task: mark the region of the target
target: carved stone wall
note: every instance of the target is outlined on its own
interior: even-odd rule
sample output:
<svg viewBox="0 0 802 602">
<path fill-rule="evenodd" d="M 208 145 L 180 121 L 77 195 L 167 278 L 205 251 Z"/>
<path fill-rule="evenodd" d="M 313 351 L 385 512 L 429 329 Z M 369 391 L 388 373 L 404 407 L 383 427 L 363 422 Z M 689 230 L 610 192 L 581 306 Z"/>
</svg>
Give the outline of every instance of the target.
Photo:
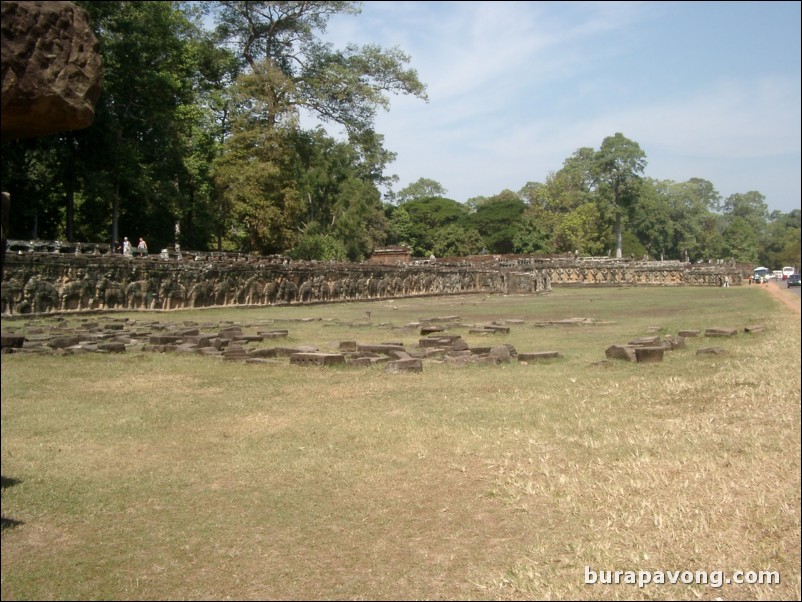
<svg viewBox="0 0 802 602">
<path fill-rule="evenodd" d="M 100 310 L 165 310 L 222 306 L 248 306 L 381 299 L 444 294 L 480 293 L 536 294 L 550 291 L 553 286 L 632 286 L 639 285 L 676 286 L 692 285 L 720 286 L 728 273 L 734 286 L 742 282 L 730 266 L 719 265 L 692 267 L 676 262 L 585 261 L 530 258 L 475 265 L 470 262 L 382 265 L 341 263 L 291 262 L 281 258 L 227 257 L 201 255 L 167 258 L 155 256 L 127 258 L 119 255 L 81 254 L 77 248 L 75 253 L 51 252 L 11 252 L 7 255 L 0 296 L 2 314 L 6 316 L 43 313 Z"/>
</svg>

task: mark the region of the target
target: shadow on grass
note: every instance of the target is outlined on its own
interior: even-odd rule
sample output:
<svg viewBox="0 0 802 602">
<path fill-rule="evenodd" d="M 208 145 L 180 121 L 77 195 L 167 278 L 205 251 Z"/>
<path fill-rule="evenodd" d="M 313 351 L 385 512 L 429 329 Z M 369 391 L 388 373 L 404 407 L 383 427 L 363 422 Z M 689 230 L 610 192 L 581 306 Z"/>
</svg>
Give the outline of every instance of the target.
<svg viewBox="0 0 802 602">
<path fill-rule="evenodd" d="M 4 531 L 18 526 L 24 524 L 24 522 L 2 516 L 0 519 L 0 531 Z M 0 475 L 0 489 L 4 490 L 21 482 L 20 480 Z"/>
</svg>

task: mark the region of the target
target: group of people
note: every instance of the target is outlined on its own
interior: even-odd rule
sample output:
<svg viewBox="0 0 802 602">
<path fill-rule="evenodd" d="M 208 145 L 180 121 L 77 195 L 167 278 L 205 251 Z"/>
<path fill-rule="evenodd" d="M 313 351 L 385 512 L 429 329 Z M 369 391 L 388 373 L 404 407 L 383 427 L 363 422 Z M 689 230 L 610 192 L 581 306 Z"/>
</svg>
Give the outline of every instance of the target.
<svg viewBox="0 0 802 602">
<path fill-rule="evenodd" d="M 129 257 L 133 256 L 133 248 L 131 243 L 127 237 L 124 237 L 122 245 L 115 241 L 115 252 L 123 254 L 125 256 Z M 144 238 L 140 237 L 137 247 L 140 254 L 147 255 L 148 251 L 147 244 Z"/>
</svg>

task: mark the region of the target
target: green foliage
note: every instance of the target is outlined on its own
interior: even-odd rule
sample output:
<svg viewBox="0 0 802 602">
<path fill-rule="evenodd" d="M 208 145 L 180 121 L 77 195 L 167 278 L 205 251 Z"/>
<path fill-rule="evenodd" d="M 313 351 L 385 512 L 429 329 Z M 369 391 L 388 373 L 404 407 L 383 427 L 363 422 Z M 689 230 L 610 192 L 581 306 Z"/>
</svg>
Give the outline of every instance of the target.
<svg viewBox="0 0 802 602">
<path fill-rule="evenodd" d="M 503 254 L 512 253 L 515 246 L 514 241 L 519 230 L 521 218 L 526 208 L 524 201 L 513 192 L 506 190 L 490 199 L 487 203 L 480 205 L 470 217 L 469 222 L 479 233 L 482 237 L 486 248 L 491 252 Z"/>
<path fill-rule="evenodd" d="M 554 226 L 561 218 L 545 210 L 529 210 L 523 214 L 519 227 L 513 237 L 513 252 L 517 254 L 546 254 L 552 251 Z"/>
<path fill-rule="evenodd" d="M 414 256 L 428 256 L 432 251 L 435 245 L 434 232 L 446 226 L 461 224 L 469 214 L 466 207 L 456 201 L 440 197 L 430 197 L 412 200 L 401 204 L 396 211 L 402 209 L 409 217 L 409 224 L 405 240 L 399 241 L 410 245 Z"/>
<path fill-rule="evenodd" d="M 469 228 L 464 228 L 455 224 L 451 224 L 438 229 L 432 234 L 433 247 L 432 245 L 432 253 L 437 257 L 462 257 L 479 253 L 483 247 L 483 240 L 481 236 L 475 229 Z"/>
<path fill-rule="evenodd" d="M 626 138 L 621 133 L 617 133 L 613 136 L 605 138 L 599 150 L 595 155 L 593 168 L 597 187 L 600 194 L 610 200 L 614 212 L 616 224 L 616 257 L 622 257 L 622 236 L 624 216 L 628 213 L 637 198 L 640 185 L 640 176 L 646 167 L 646 157 L 638 144 Z"/>
<path fill-rule="evenodd" d="M 608 247 L 606 243 L 606 229 L 599 228 L 602 221 L 598 207 L 593 204 L 589 203 L 579 207 L 564 217 L 555 229 L 554 238 L 555 251 L 559 253 L 577 252 L 581 255 L 598 256 L 606 253 Z"/>
<path fill-rule="evenodd" d="M 286 254 L 290 257 L 297 260 L 343 261 L 347 259 L 347 254 L 346 249 L 342 242 L 329 235 L 321 234 L 305 234 L 299 239 L 294 248 Z"/>
<path fill-rule="evenodd" d="M 758 238 L 757 234 L 746 219 L 740 216 L 737 216 L 732 219 L 722 235 L 724 246 L 724 256 L 733 258 L 740 263 L 757 263 L 758 257 Z"/>
<path fill-rule="evenodd" d="M 389 94 L 405 94 L 426 100 L 425 88 L 400 49 L 348 45 L 338 50 L 320 38 L 331 16 L 359 14 L 358 2 L 228 2 L 189 4 L 170 2 L 78 2 L 88 13 L 101 49 L 105 83 L 91 128 L 35 140 L 3 142 L 0 180 L 12 197 L 11 237 L 99 241 L 144 235 L 153 250 L 180 243 L 187 248 L 300 253 L 306 256 L 344 252 L 347 259 L 362 260 L 381 244 L 408 244 L 416 256 L 470 254 L 484 248 L 496 253 L 608 252 L 693 260 L 738 257 L 774 266 L 800 265 L 799 211 L 768 215 L 764 196 L 755 190 L 721 199 L 711 182 L 699 178 L 678 182 L 644 179 L 645 155 L 637 143 L 618 133 L 603 140 L 599 150 L 579 148 L 542 182 L 527 182 L 517 194 L 507 190 L 491 197 L 477 196 L 462 204 L 444 197 L 446 190 L 435 180 L 421 178 L 387 198 L 399 206 L 382 206 L 379 190 L 398 180 L 385 172 L 395 157 L 373 125 L 378 110 L 387 109 Z M 302 131 L 299 116 L 302 110 L 345 129 L 347 141 L 336 141 L 322 129 Z M 213 16 L 218 26 L 214 36 L 203 30 L 201 12 Z"/>
<path fill-rule="evenodd" d="M 447 190 L 438 182 L 430 179 L 420 178 L 420 179 L 400 190 L 395 196 L 397 203 L 404 203 L 413 200 L 435 197 L 445 197 Z"/>
</svg>

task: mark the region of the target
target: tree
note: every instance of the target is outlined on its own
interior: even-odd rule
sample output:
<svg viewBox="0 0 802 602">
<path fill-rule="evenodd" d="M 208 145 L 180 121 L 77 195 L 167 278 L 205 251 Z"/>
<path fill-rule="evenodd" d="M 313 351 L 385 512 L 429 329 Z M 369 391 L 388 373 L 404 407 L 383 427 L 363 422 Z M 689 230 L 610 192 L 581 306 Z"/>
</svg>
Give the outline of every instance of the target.
<svg viewBox="0 0 802 602">
<path fill-rule="evenodd" d="M 594 172 L 599 189 L 604 194 L 610 199 L 614 213 L 616 237 L 616 257 L 620 258 L 622 254 L 622 242 L 623 220 L 636 200 L 640 183 L 640 175 L 644 171 L 646 164 L 645 155 L 638 144 L 628 139 L 619 132 L 613 136 L 605 138 L 599 150 L 594 157 Z"/>
<path fill-rule="evenodd" d="M 105 216 L 103 225 L 113 239 L 119 239 L 120 224 L 127 230 L 146 234 L 153 242 L 166 242 L 171 239 L 184 192 L 180 187 L 185 175 L 185 134 L 192 125 L 195 113 L 186 109 L 196 103 L 197 59 L 195 40 L 200 34 L 177 3 L 167 2 L 78 2 L 87 12 L 100 45 L 104 72 L 103 90 L 96 106 L 96 116 L 92 126 L 75 134 L 79 156 L 79 172 L 83 178 L 81 204 L 76 210 L 85 220 Z"/>
<path fill-rule="evenodd" d="M 554 236 L 555 252 L 578 252 L 583 255 L 602 255 L 606 248 L 606 238 L 604 230 L 598 227 L 603 223 L 598 207 L 592 203 L 587 203 L 582 205 L 563 217 L 555 229 Z"/>
<path fill-rule="evenodd" d="M 390 107 L 385 93 L 410 94 L 426 100 L 425 87 L 419 80 L 415 70 L 404 68 L 410 58 L 397 48 L 385 50 L 373 44 L 360 48 L 351 44 L 341 51 L 317 38 L 318 32 L 324 32 L 330 17 L 336 14 L 358 14 L 360 10 L 355 2 L 261 1 L 220 1 L 219 6 L 217 32 L 221 40 L 234 45 L 250 72 L 262 72 L 264 87 L 262 95 L 266 103 L 266 125 L 273 128 L 283 115 L 305 108 L 323 121 L 342 125 L 351 137 L 372 129 L 377 109 Z"/>
<path fill-rule="evenodd" d="M 479 253 L 483 246 L 483 242 L 482 238 L 476 230 L 471 228 L 466 229 L 456 224 L 450 224 L 434 232 L 432 236 L 433 242 L 432 253 L 438 257 L 462 257 Z"/>
<path fill-rule="evenodd" d="M 476 212 L 470 215 L 469 223 L 480 233 L 488 250 L 495 253 L 511 253 L 515 245 L 514 240 L 520 228 L 521 218 L 526 208 L 525 202 L 514 192 L 506 190 L 494 196 L 487 202 L 477 207 Z"/>
<path fill-rule="evenodd" d="M 439 229 L 452 224 L 460 225 L 468 214 L 467 208 L 456 201 L 440 197 L 429 197 L 408 201 L 398 206 L 397 210 L 402 209 L 409 217 L 408 241 L 403 241 L 411 244 L 413 256 L 424 256 L 429 255 L 434 246 L 433 233 Z"/>
<path fill-rule="evenodd" d="M 404 203 L 411 200 L 435 197 L 445 197 L 447 190 L 438 182 L 434 180 L 423 178 L 422 178 L 400 190 L 395 196 L 397 203 Z"/>
<path fill-rule="evenodd" d="M 719 208 L 721 198 L 713 184 L 701 178 L 692 178 L 686 182 L 679 183 L 671 181 L 650 181 L 653 188 L 667 199 L 672 229 L 672 239 L 666 253 L 671 257 L 683 260 L 687 258 L 693 260 L 718 256 L 714 250 L 720 246 L 714 233 L 718 217 L 712 212 Z"/>
</svg>

